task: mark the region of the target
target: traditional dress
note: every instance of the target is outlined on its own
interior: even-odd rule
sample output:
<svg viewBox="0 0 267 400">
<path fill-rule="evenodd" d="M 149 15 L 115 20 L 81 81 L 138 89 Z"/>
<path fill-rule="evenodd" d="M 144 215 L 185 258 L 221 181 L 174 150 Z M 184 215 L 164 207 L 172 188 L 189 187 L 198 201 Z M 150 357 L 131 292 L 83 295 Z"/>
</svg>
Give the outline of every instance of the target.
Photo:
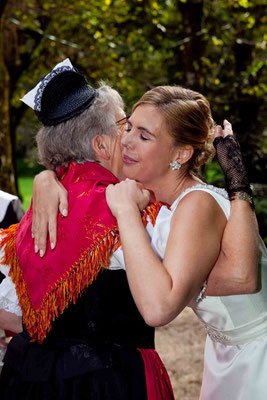
<svg viewBox="0 0 267 400">
<path fill-rule="evenodd" d="M 19 226 L 3 232 L 2 249 L 5 274 L 9 269 L 9 274 L 16 286 L 16 292 L 12 296 L 7 288 L 8 279 L 4 280 L 5 286 L 0 286 L 0 307 L 11 311 L 15 309 L 17 301 L 14 297 L 17 293 L 23 317 L 24 331 L 11 340 L 4 361 L 4 365 L 0 380 L 1 399 L 42 400 L 62 399 L 123 400 L 127 399 L 140 400 L 174 399 L 166 370 L 154 348 L 154 329 L 146 325 L 136 308 L 129 290 L 126 275 L 115 255 L 119 244 L 119 238 L 116 221 L 109 211 L 105 201 L 105 189 L 108 184 L 118 182 L 113 175 L 97 164 L 89 162 L 81 165 L 71 163 L 68 169 L 59 171 L 60 176 L 69 194 L 69 215 L 67 219 L 58 218 L 58 242 L 55 251 L 49 250 L 43 259 L 34 253 L 32 240 L 30 236 L 31 209 L 26 215 Z M 150 216 L 153 222 L 160 207 L 151 206 L 143 216 L 143 220 Z"/>
</svg>

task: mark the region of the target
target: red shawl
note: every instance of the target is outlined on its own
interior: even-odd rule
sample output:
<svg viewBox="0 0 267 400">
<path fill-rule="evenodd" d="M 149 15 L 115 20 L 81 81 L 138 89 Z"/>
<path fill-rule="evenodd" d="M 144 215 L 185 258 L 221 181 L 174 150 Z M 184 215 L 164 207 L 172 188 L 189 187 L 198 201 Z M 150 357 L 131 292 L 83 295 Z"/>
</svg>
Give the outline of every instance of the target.
<svg viewBox="0 0 267 400">
<path fill-rule="evenodd" d="M 118 182 L 117 178 L 110 172 L 96 163 L 88 162 L 81 164 L 75 164 L 71 162 L 67 168 L 59 170 L 59 177 L 62 183 L 68 191 L 69 215 L 65 218 L 58 216 L 58 234 L 57 247 L 52 251 L 49 247 L 44 258 L 34 253 L 34 244 L 31 236 L 32 210 L 31 206 L 20 223 L 0 232 L 3 236 L 0 246 L 5 246 L 5 256 L 2 263 L 10 266 L 10 276 L 15 284 L 18 297 L 23 316 L 23 321 L 33 341 L 37 340 L 41 343 L 51 329 L 52 321 L 61 314 L 70 303 L 75 303 L 77 298 L 82 292 L 97 276 L 101 268 L 107 268 L 111 254 L 120 246 L 118 229 L 116 219 L 112 216 L 105 199 L 105 191 L 107 186 Z M 161 204 L 151 204 L 142 215 L 144 223 L 148 214 L 153 224 L 161 206 Z"/>
</svg>

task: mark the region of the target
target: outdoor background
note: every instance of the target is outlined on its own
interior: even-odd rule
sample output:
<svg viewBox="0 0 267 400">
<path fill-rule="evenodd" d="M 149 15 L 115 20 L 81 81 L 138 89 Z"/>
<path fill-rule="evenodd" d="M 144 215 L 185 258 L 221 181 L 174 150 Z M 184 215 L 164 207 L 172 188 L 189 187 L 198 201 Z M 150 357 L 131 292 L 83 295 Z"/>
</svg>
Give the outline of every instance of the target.
<svg viewBox="0 0 267 400">
<path fill-rule="evenodd" d="M 250 180 L 254 187 L 257 213 L 261 234 L 267 242 L 267 200 L 266 171 L 267 147 L 266 106 L 264 102 L 267 90 L 266 69 L 266 8 L 264 0 L 71 0 L 1 0 L 0 7 L 0 189 L 20 195 L 26 210 L 30 201 L 33 175 L 39 171 L 34 137 L 39 126 L 33 111 L 18 100 L 59 62 L 69 56 L 74 66 L 86 74 L 89 83 L 95 87 L 102 78 L 122 94 L 129 113 L 132 106 L 145 91 L 157 85 L 182 85 L 199 91 L 209 98 L 216 123 L 221 124 L 225 118 L 231 121 L 241 145 Z M 163 346 L 163 353 L 171 374 L 177 395 L 183 400 L 197 399 L 202 367 L 202 349 L 204 334 L 187 310 L 181 318 L 159 331 L 159 346 Z M 223 177 L 217 164 L 214 160 L 203 172 L 208 182 L 223 187 Z M 195 395 L 189 391 L 196 387 Z M 183 392 L 185 386 L 188 393 Z"/>
<path fill-rule="evenodd" d="M 97 85 L 99 80 L 105 80 L 122 94 L 129 113 L 132 106 L 145 91 L 157 85 L 182 85 L 202 92 L 210 100 L 215 121 L 220 125 L 225 118 L 231 121 L 242 148 L 251 183 L 254 187 L 258 217 L 262 236 L 267 239 L 266 159 L 267 153 L 266 105 L 264 101 L 267 91 L 266 68 L 266 8 L 264 0 L 87 0 L 1 0 L 0 7 L 0 152 L 2 164 L 0 172 L 0 189 L 20 194 L 27 209 L 31 193 L 32 176 L 38 171 L 34 136 L 39 126 L 33 111 L 18 100 L 59 62 L 68 57 L 77 68 L 86 74 L 90 85 Z M 206 167 L 206 180 L 222 187 L 223 179 L 218 165 L 214 162 Z"/>
</svg>

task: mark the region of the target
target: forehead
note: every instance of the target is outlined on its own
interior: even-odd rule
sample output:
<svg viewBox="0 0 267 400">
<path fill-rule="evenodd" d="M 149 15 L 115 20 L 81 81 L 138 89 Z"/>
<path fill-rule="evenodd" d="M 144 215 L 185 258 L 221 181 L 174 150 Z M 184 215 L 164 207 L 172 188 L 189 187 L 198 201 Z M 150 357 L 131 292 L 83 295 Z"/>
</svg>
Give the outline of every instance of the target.
<svg viewBox="0 0 267 400">
<path fill-rule="evenodd" d="M 132 114 L 129 119 L 130 124 L 138 129 L 144 128 L 157 135 L 157 136 L 164 133 L 166 134 L 167 132 L 164 118 L 160 110 L 154 106 L 149 104 L 142 104 L 136 108 Z"/>
</svg>

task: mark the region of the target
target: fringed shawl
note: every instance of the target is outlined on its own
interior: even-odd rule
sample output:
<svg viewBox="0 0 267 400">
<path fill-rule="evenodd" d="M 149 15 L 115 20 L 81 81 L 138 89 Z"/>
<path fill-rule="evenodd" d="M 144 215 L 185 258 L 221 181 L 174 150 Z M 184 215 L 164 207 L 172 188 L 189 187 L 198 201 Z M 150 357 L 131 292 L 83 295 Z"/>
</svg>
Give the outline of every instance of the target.
<svg viewBox="0 0 267 400">
<path fill-rule="evenodd" d="M 62 168 L 59 172 L 59 177 L 68 192 L 69 212 L 68 217 L 58 216 L 57 247 L 53 250 L 48 248 L 43 259 L 35 253 L 33 240 L 31 236 L 32 210 L 31 206 L 20 223 L 0 232 L 2 238 L 0 246 L 4 248 L 4 257 L 2 263 L 10 266 L 10 275 L 15 285 L 23 317 L 23 322 L 33 341 L 42 343 L 52 326 L 52 321 L 61 314 L 68 305 L 75 302 L 85 288 L 93 282 L 101 269 L 109 266 L 110 255 L 120 246 L 119 234 L 116 220 L 111 213 L 105 199 L 105 191 L 107 186 L 118 182 L 114 175 L 104 168 L 94 162 L 87 162 L 83 164 L 75 164 L 71 162 L 67 169 Z M 142 220 L 146 226 L 148 215 L 153 225 L 161 207 L 161 203 L 152 203 L 142 214 Z"/>
</svg>

